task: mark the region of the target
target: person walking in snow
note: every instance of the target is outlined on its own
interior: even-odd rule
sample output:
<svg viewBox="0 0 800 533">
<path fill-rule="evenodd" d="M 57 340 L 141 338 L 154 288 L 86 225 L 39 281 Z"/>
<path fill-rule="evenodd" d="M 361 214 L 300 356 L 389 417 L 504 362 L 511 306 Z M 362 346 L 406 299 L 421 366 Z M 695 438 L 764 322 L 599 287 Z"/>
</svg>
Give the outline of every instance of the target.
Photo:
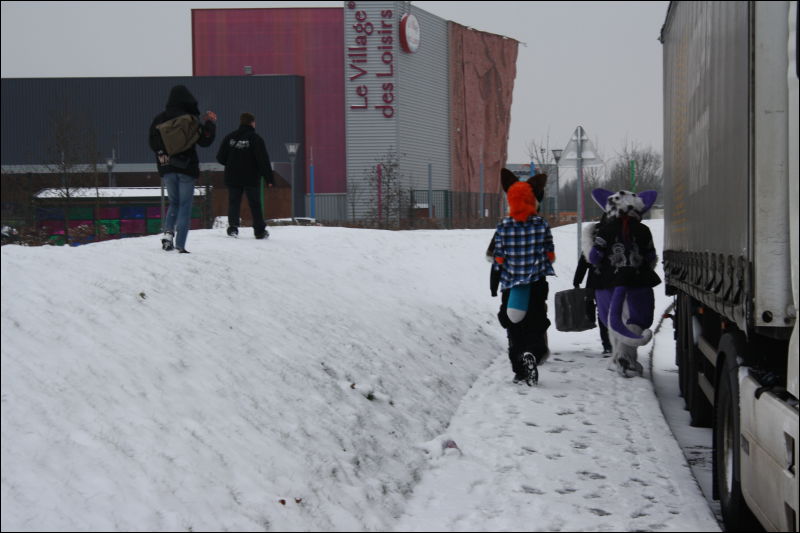
<svg viewBox="0 0 800 533">
<path fill-rule="evenodd" d="M 494 267 L 499 272 L 502 301 L 498 317 L 500 324 L 506 329 L 509 343 L 508 354 L 512 367 L 515 384 L 524 381 L 531 385 L 538 382 L 538 364 L 546 357 L 548 349 L 546 333 L 550 323 L 547 314 L 546 302 L 549 288 L 545 277 L 555 275 L 552 264 L 555 260 L 554 246 L 550 229 L 546 220 L 538 214 L 538 206 L 543 197 L 547 174 L 538 174 L 525 181 L 519 181 L 516 175 L 504 167 L 501 171 L 501 182 L 508 199 L 509 213 L 497 226 L 494 241 Z"/>
<path fill-rule="evenodd" d="M 239 217 L 242 195 L 246 194 L 253 220 L 254 235 L 256 239 L 262 239 L 269 236 L 263 216 L 261 205 L 259 180 L 263 175 L 269 187 L 273 187 L 273 177 L 270 159 L 263 138 L 255 132 L 256 120 L 254 115 L 246 112 L 241 115 L 239 128 L 225 137 L 221 144 L 216 157 L 218 162 L 225 167 L 225 182 L 229 195 L 227 235 L 238 236 Z"/>
<path fill-rule="evenodd" d="M 198 139 L 188 149 L 172 155 L 168 153 L 158 126 L 172 119 L 188 114 L 196 117 L 200 115 L 197 100 L 184 85 L 176 85 L 171 89 L 165 109 L 154 118 L 149 129 L 149 146 L 156 156 L 158 172 L 162 177 L 168 193 L 169 205 L 163 225 L 162 247 L 166 252 L 176 248 L 182 253 L 189 253 L 185 247 L 189 231 L 195 183 L 199 176 L 199 160 L 195 146 L 208 147 L 214 142 L 216 128 L 216 113 L 207 110 L 202 117 Z"/>
<path fill-rule="evenodd" d="M 593 319 L 596 312 L 595 295 L 595 289 L 602 288 L 599 275 L 600 270 L 598 265 L 593 265 L 587 260 L 586 255 L 582 253 L 579 259 L 573 279 L 573 287 L 577 289 L 583 283 L 583 279 L 586 278 L 586 308 L 587 316 Z M 598 325 L 600 332 L 602 347 L 602 353 L 604 357 L 610 356 L 612 349 L 607 328 L 603 321 L 599 319 L 599 311 L 598 313 Z M 598 223 L 588 226 L 588 231 L 584 231 L 582 238 L 587 238 L 593 241 L 596 235 L 598 230 L 607 219 L 604 214 Z"/>
<path fill-rule="evenodd" d="M 592 191 L 593 200 L 605 211 L 607 222 L 597 228 L 592 239 L 582 239 L 583 252 L 591 263 L 599 267 L 599 284 L 603 287 L 595 290 L 599 319 L 608 327 L 613 353 L 612 366 L 624 377 L 628 377 L 628 371 L 642 376 L 644 367 L 637 361 L 637 347 L 646 344 L 652 337 L 652 331 L 648 329 L 652 324 L 654 316 L 654 289 L 661 281 L 655 270 L 658 258 L 649 228 L 641 222 L 643 216 L 653 205 L 657 196 L 657 191 L 645 191 L 638 193 L 622 190 L 615 193 L 600 188 Z"/>
</svg>

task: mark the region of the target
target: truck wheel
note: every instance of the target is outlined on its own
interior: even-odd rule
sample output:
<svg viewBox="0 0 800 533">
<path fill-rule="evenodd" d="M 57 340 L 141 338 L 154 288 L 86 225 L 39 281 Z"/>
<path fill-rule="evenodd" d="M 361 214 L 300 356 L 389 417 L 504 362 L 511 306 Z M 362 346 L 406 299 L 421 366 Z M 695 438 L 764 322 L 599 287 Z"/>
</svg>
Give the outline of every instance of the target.
<svg viewBox="0 0 800 533">
<path fill-rule="evenodd" d="M 715 452 L 714 471 L 723 519 L 727 531 L 757 531 L 762 529 L 750 510 L 742 494 L 740 480 L 740 437 L 738 367 L 735 353 L 726 353 L 717 389 L 716 406 L 716 416 L 714 432 L 714 448 Z"/>
</svg>

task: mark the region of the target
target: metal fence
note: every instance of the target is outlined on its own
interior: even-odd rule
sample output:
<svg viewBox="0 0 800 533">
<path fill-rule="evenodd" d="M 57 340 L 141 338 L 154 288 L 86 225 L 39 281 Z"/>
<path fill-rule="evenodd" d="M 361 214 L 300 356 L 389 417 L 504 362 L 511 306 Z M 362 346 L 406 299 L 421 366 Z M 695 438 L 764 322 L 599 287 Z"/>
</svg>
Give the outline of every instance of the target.
<svg viewBox="0 0 800 533">
<path fill-rule="evenodd" d="M 412 211 L 410 218 L 416 221 L 427 219 L 438 222 L 442 226 L 448 228 L 463 228 L 494 227 L 503 210 L 502 196 L 497 194 L 486 194 L 440 190 L 431 191 L 430 196 L 428 190 L 412 190 L 410 204 Z"/>
<path fill-rule="evenodd" d="M 337 222 L 346 221 L 348 218 L 347 208 L 348 204 L 347 199 L 347 194 L 343 193 L 329 193 L 327 194 L 316 194 L 313 196 L 314 200 L 314 210 L 311 209 L 311 195 L 305 195 L 305 213 L 310 217 L 323 222 Z"/>
</svg>

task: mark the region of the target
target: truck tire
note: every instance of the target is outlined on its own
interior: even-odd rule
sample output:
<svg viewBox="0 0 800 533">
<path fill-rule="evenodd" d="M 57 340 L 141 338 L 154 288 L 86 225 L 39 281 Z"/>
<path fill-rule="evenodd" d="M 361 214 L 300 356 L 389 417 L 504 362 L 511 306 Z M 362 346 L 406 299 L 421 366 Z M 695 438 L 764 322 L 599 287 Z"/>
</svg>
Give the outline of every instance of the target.
<svg viewBox="0 0 800 533">
<path fill-rule="evenodd" d="M 714 474 L 724 523 L 727 531 L 756 531 L 763 530 L 749 508 L 743 496 L 740 481 L 740 419 L 737 353 L 731 348 L 738 344 L 729 339 L 724 339 L 730 335 L 724 335 L 720 344 L 721 350 L 724 345 L 729 351 L 724 354 L 724 360 L 717 388 L 715 401 L 716 415 L 713 435 L 714 455 Z"/>
</svg>

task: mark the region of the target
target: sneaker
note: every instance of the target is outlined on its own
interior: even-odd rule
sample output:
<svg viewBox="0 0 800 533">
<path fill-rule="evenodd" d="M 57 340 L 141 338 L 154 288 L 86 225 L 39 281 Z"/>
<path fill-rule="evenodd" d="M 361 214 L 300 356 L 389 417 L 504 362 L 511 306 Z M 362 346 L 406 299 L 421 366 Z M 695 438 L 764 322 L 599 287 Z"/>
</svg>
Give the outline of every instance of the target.
<svg viewBox="0 0 800 533">
<path fill-rule="evenodd" d="M 227 235 L 233 237 L 238 237 L 238 228 L 236 227 L 228 227 L 227 230 Z"/>
<path fill-rule="evenodd" d="M 162 246 L 163 251 L 170 251 L 174 249 L 173 238 L 173 232 L 165 232 L 161 240 Z"/>
<path fill-rule="evenodd" d="M 538 376 L 537 361 L 535 356 L 529 352 L 525 352 L 522 356 L 522 363 L 526 373 L 525 380 L 529 386 L 531 386 L 538 383 Z"/>
<path fill-rule="evenodd" d="M 610 357 L 612 352 L 612 348 L 610 347 L 603 347 L 602 354 L 604 358 L 609 357 Z"/>
<path fill-rule="evenodd" d="M 178 248 L 179 253 L 185 254 L 189 254 L 190 252 L 184 248 Z"/>
<path fill-rule="evenodd" d="M 255 234 L 255 238 L 258 239 L 264 239 L 269 237 L 269 232 L 265 228 L 263 232 L 256 232 Z"/>
</svg>

